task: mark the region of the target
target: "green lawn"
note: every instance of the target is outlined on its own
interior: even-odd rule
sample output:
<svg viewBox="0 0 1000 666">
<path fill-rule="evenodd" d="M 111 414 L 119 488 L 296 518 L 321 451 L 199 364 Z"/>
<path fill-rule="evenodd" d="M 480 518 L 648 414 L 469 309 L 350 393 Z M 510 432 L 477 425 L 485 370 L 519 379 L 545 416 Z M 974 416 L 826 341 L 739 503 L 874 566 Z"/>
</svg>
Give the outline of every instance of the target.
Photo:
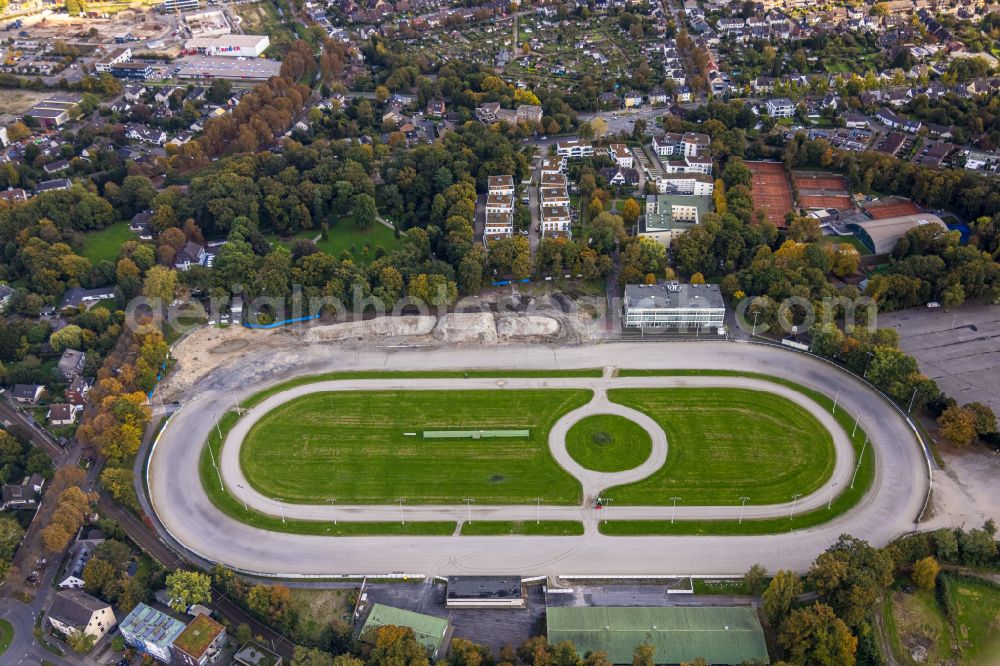
<svg viewBox="0 0 1000 666">
<path fill-rule="evenodd" d="M 944 594 L 954 613 L 954 630 L 961 654 L 961 663 L 971 666 L 996 666 L 1000 652 L 1000 587 L 986 582 L 964 577 L 943 576 Z"/>
<path fill-rule="evenodd" d="M 517 535 L 540 536 L 578 536 L 584 533 L 583 524 L 577 521 L 526 521 L 522 522 L 512 521 L 476 521 L 462 523 L 461 536 L 496 536 Z"/>
<path fill-rule="evenodd" d="M 870 250 L 864 244 L 861 240 L 854 236 L 824 236 L 819 237 L 818 244 L 824 247 L 828 245 L 846 244 L 854 247 L 863 256 L 867 256 L 872 254 Z"/>
<path fill-rule="evenodd" d="M 812 415 L 791 401 L 771 393 L 733 388 L 684 388 L 680 389 L 615 389 L 608 392 L 611 400 L 649 414 L 663 429 L 667 436 L 669 450 L 666 464 L 646 480 L 604 491 L 618 504 L 669 504 L 671 496 L 679 496 L 685 505 L 739 505 L 741 497 L 749 497 L 748 504 L 770 504 L 790 501 L 795 492 L 806 496 L 820 487 L 831 475 L 835 460 L 832 437 Z"/>
<path fill-rule="evenodd" d="M 3 655 L 9 647 L 13 639 L 14 631 L 12 625 L 6 620 L 0 618 L 0 655 Z"/>
<path fill-rule="evenodd" d="M 352 217 L 346 217 L 330 226 L 326 240 L 319 238 L 321 234 L 319 229 L 306 230 L 289 237 L 280 237 L 275 234 L 266 235 L 271 242 L 280 242 L 290 247 L 296 240 L 303 239 L 312 240 L 318 238 L 316 245 L 323 252 L 339 258 L 344 251 L 348 252 L 357 263 L 368 265 L 375 259 L 376 248 L 380 246 L 388 253 L 398 246 L 399 241 L 395 236 L 393 230 L 380 223 L 374 224 L 370 229 L 364 230 L 357 228 Z"/>
<path fill-rule="evenodd" d="M 120 222 L 112 225 L 102 230 L 86 234 L 82 255 L 91 261 L 95 265 L 101 261 L 113 261 L 117 258 L 122 244 L 129 240 L 137 239 L 137 236 L 128 230 L 129 222 Z"/>
<path fill-rule="evenodd" d="M 588 469 L 604 472 L 616 472 L 631 469 L 643 463 L 650 455 L 652 446 L 649 434 L 638 424 L 621 416 L 606 414 L 600 414 L 586 417 L 574 424 L 567 433 L 566 442 L 568 452 L 576 462 Z"/>
<path fill-rule="evenodd" d="M 579 483 L 554 462 L 546 441 L 551 426 L 559 417 L 591 400 L 590 390 L 476 390 L 472 391 L 370 391 L 317 393 L 301 397 L 277 407 L 254 425 L 240 449 L 240 463 L 249 482 L 261 493 L 295 503 L 319 503 L 334 497 L 341 503 L 390 503 L 401 497 L 412 503 L 456 503 L 473 496 L 479 503 L 521 503 L 540 496 L 546 503 L 571 504 L 581 501 Z M 423 430 L 495 429 L 529 429 L 527 437 L 504 439 L 422 439 Z"/>
<path fill-rule="evenodd" d="M 375 250 L 379 245 L 387 252 L 392 251 L 399 243 L 394 234 L 393 230 L 379 223 L 374 224 L 370 229 L 364 230 L 358 229 L 355 224 L 353 218 L 348 217 L 341 220 L 330 227 L 327 239 L 318 241 L 317 245 L 322 251 L 338 258 L 345 250 L 349 252 L 357 263 L 366 264 L 371 263 L 375 258 Z"/>
<path fill-rule="evenodd" d="M 881 610 L 881 616 L 892 652 L 900 662 L 907 664 L 914 663 L 910 658 L 911 650 L 918 646 L 923 646 L 927 651 L 927 663 L 933 664 L 949 662 L 953 656 L 951 648 L 950 632 L 946 618 L 935 597 L 935 591 L 913 588 L 911 592 L 906 592 L 900 589 L 892 590 L 886 593 Z"/>
</svg>

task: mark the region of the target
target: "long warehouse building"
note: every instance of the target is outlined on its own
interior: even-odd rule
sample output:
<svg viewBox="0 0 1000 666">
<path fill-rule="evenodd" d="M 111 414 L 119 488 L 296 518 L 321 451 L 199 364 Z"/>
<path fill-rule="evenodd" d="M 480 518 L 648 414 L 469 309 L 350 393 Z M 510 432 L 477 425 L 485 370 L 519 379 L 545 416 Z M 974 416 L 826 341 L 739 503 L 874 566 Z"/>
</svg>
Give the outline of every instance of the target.
<svg viewBox="0 0 1000 666">
<path fill-rule="evenodd" d="M 185 44 L 185 49 L 209 56 L 242 57 L 259 57 L 269 46 L 269 38 L 265 35 L 246 35 L 228 34 L 211 37 L 201 37 L 189 39 Z"/>
</svg>

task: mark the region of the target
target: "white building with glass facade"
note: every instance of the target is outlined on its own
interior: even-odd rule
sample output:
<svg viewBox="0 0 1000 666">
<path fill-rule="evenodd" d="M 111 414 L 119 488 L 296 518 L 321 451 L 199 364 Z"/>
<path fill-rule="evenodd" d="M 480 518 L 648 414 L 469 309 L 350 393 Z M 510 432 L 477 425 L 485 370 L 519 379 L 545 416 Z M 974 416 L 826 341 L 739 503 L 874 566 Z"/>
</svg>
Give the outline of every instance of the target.
<svg viewBox="0 0 1000 666">
<path fill-rule="evenodd" d="M 626 285 L 622 322 L 625 328 L 695 330 L 720 329 L 724 328 L 725 304 L 718 285 L 704 285 L 682 284 L 675 282 L 661 282 L 654 285 Z"/>
</svg>

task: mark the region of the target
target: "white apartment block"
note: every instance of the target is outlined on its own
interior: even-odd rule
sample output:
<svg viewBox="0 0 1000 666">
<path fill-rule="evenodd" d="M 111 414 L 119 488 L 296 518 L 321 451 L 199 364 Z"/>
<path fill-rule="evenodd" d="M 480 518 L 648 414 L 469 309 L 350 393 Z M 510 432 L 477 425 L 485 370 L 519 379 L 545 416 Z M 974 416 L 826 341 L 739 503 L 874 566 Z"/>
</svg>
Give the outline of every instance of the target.
<svg viewBox="0 0 1000 666">
<path fill-rule="evenodd" d="M 543 158 L 540 169 L 542 178 L 548 175 L 563 174 L 567 166 L 565 157 L 552 156 Z"/>
<path fill-rule="evenodd" d="M 594 155 L 594 150 L 591 142 L 578 139 L 559 140 L 556 145 L 556 151 L 558 156 L 570 159 L 577 159 L 588 156 Z"/>
<path fill-rule="evenodd" d="M 664 160 L 662 163 L 664 170 L 667 174 L 687 174 L 698 173 L 707 175 L 711 175 L 712 171 L 712 162 L 711 158 L 705 157 L 685 157 L 684 159 L 678 160 Z"/>
<path fill-rule="evenodd" d="M 500 175 L 498 176 L 488 176 L 488 188 L 489 194 L 514 195 L 515 189 L 512 175 Z"/>
<path fill-rule="evenodd" d="M 633 168 L 633 155 L 626 144 L 611 144 L 608 148 L 608 157 L 620 167 L 625 168 Z"/>
<path fill-rule="evenodd" d="M 766 103 L 767 114 L 773 118 L 783 118 L 792 117 L 795 112 L 795 105 L 789 98 L 777 98 L 773 99 L 769 99 Z"/>
<path fill-rule="evenodd" d="M 658 193 L 703 196 L 711 196 L 714 192 L 714 182 L 710 176 L 703 173 L 674 173 L 659 177 L 656 182 Z"/>
<path fill-rule="evenodd" d="M 708 152 L 711 141 L 710 137 L 704 134 L 689 132 L 684 134 L 676 133 L 668 133 L 660 137 L 653 137 L 652 146 L 654 152 L 661 157 L 681 156 L 692 157 Z"/>
</svg>

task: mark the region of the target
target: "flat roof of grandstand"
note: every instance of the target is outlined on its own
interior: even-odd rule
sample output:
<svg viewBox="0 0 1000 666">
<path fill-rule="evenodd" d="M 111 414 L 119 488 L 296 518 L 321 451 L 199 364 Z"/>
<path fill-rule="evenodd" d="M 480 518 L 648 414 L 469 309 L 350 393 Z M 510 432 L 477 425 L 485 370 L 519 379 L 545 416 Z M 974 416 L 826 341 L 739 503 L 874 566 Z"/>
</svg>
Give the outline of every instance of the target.
<svg viewBox="0 0 1000 666">
<path fill-rule="evenodd" d="M 676 664 L 702 657 L 710 664 L 736 664 L 755 660 L 770 663 L 763 632 L 753 608 L 745 607 L 548 607 L 547 612 L 547 637 L 550 645 L 569 639 L 581 656 L 589 652 L 604 651 L 613 664 L 631 664 L 635 647 L 645 642 L 656 647 L 655 664 Z"/>
<path fill-rule="evenodd" d="M 375 604 L 367 618 L 361 632 L 362 637 L 367 637 L 366 633 L 370 631 L 377 631 L 380 627 L 390 625 L 412 628 L 417 641 L 428 649 L 433 657 L 437 657 L 443 643 L 448 627 L 448 623 L 446 619 L 397 608 L 380 604 Z M 369 639 L 374 641 L 374 635 Z"/>
</svg>

